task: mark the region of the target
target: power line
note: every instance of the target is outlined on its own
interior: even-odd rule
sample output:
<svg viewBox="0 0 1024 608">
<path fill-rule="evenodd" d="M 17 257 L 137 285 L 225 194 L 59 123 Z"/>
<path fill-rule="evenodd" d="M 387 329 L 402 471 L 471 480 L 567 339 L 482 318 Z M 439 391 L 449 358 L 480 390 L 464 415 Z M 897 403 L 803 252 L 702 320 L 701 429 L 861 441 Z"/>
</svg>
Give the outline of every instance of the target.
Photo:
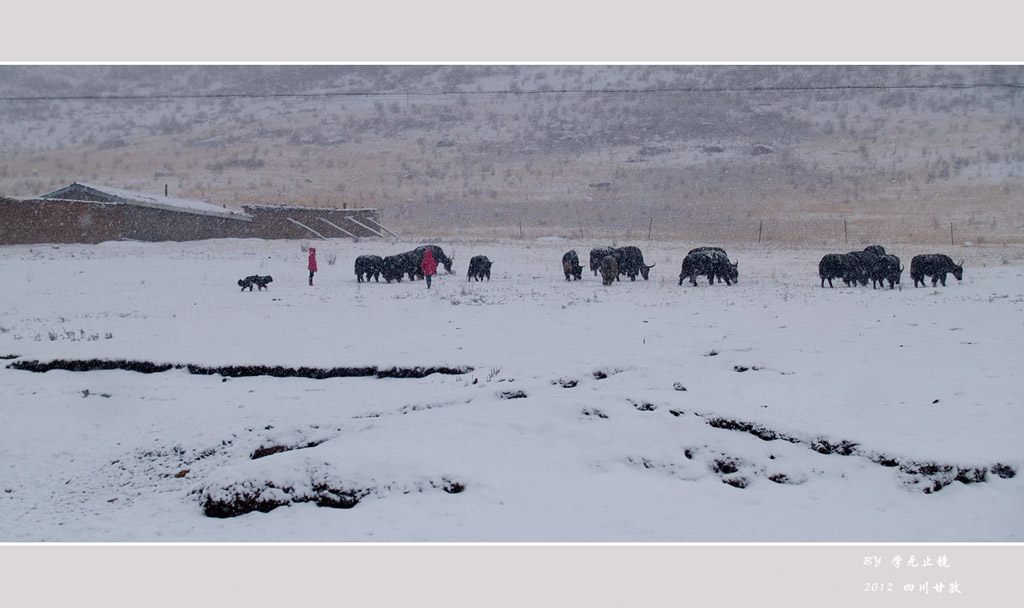
<svg viewBox="0 0 1024 608">
<path fill-rule="evenodd" d="M 779 92 L 860 91 L 923 90 L 1016 89 L 1024 89 L 1024 83 L 976 83 L 972 84 L 898 85 L 831 85 L 720 87 L 671 87 L 659 89 L 636 89 L 630 88 L 606 89 L 493 90 L 489 91 L 364 92 L 274 93 L 235 93 L 132 95 L 57 95 L 35 96 L 0 96 L 0 101 L 86 101 L 205 100 L 240 99 L 285 99 L 364 98 L 457 97 L 507 95 L 518 96 L 541 96 L 567 94 L 578 94 L 582 95 L 605 94 L 611 95 L 630 94 Z"/>
</svg>

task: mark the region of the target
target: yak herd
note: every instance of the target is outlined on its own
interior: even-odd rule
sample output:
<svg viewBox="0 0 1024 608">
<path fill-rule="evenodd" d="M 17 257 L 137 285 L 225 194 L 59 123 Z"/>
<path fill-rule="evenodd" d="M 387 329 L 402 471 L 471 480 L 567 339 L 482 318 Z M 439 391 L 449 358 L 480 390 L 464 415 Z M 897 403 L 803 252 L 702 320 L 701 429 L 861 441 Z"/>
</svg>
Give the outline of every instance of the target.
<svg viewBox="0 0 1024 608">
<path fill-rule="evenodd" d="M 866 286 L 870 280 L 874 289 L 888 281 L 890 290 L 901 283 L 901 277 L 904 267 L 897 256 L 886 253 L 884 246 L 872 245 L 861 251 L 854 251 L 844 254 L 834 253 L 826 254 L 819 263 L 819 274 L 822 288 L 827 280 L 830 287 L 834 287 L 832 279 L 841 279 L 848 286 L 857 285 Z M 956 265 L 949 256 L 942 254 L 920 254 L 911 259 L 910 275 L 914 282 L 914 287 L 926 286 L 925 278 L 930 277 L 933 288 L 939 282 L 945 287 L 947 275 L 951 273 L 959 282 L 963 278 L 963 262 Z"/>
<path fill-rule="evenodd" d="M 377 283 L 382 276 L 389 284 L 392 280 L 399 281 L 407 274 L 410 281 L 417 278 L 422 279 L 424 275 L 421 265 L 425 252 L 430 248 L 434 259 L 439 265 L 443 265 L 447 272 L 451 274 L 454 259 L 447 256 L 439 246 L 433 245 L 424 245 L 413 250 L 395 255 L 383 257 L 372 255 L 365 255 L 357 257 L 355 264 L 355 272 L 358 282 L 368 281 L 372 277 Z"/>
<path fill-rule="evenodd" d="M 882 245 L 871 245 L 860 251 L 826 254 L 819 262 L 819 274 L 822 288 L 826 282 L 833 288 L 833 279 L 840 279 L 848 286 L 872 284 L 873 289 L 888 283 L 890 290 L 899 284 L 904 267 L 898 257 L 887 253 Z M 455 256 L 448 257 L 438 245 L 423 245 L 411 251 L 389 256 L 361 255 L 355 261 L 355 274 L 359 283 L 372 279 L 399 282 L 407 276 L 410 281 L 424 278 L 420 265 L 426 250 L 431 249 L 434 259 L 451 274 Z M 590 250 L 589 267 L 595 276 L 600 274 L 603 285 L 611 285 L 625 275 L 635 282 L 637 275 L 648 281 L 650 269 L 656 264 L 646 265 L 640 248 L 633 246 L 620 247 L 598 247 Z M 719 247 L 699 247 L 689 251 L 683 260 L 678 285 L 687 280 L 696 287 L 698 276 L 704 276 L 712 286 L 717 281 L 728 286 L 739 281 L 738 263 L 730 260 L 726 251 Z M 911 260 L 910 274 L 915 286 L 926 286 L 925 278 L 930 276 L 933 287 L 940 282 L 944 287 L 949 273 L 962 280 L 964 263 L 957 264 L 944 254 L 921 254 Z M 486 256 L 478 255 L 470 259 L 467 281 L 489 279 L 492 262 Z M 582 279 L 583 268 L 574 249 L 563 254 L 562 267 L 566 281 Z"/>
<path fill-rule="evenodd" d="M 425 253 L 429 248 L 435 261 L 444 267 L 446 271 L 451 274 L 455 256 L 449 257 L 438 245 L 425 245 L 403 253 L 389 256 L 363 255 L 357 257 L 355 261 L 355 274 L 359 283 L 373 279 L 376 283 L 383 277 L 388 284 L 392 281 L 400 282 L 406 275 L 410 281 L 425 278 L 421 265 Z M 489 281 L 492 262 L 485 256 L 479 255 L 471 258 L 467 280 L 475 279 L 479 281 L 485 278 Z"/>
</svg>

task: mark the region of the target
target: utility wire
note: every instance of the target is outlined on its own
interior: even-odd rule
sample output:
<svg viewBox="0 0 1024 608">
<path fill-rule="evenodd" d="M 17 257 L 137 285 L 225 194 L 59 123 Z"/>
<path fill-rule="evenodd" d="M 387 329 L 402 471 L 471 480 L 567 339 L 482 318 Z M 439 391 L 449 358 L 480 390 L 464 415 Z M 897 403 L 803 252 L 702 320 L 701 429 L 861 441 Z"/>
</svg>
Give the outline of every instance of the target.
<svg viewBox="0 0 1024 608">
<path fill-rule="evenodd" d="M 230 99 L 270 99 L 293 98 L 299 99 L 356 98 L 459 97 L 505 95 L 520 96 L 539 96 L 569 94 L 608 94 L 612 95 L 629 94 L 768 92 L 868 91 L 911 90 L 959 90 L 982 89 L 1024 89 L 1024 83 L 977 83 L 973 84 L 901 85 L 855 85 L 716 87 L 672 87 L 660 89 L 561 89 L 539 90 L 447 91 L 423 92 L 358 92 L 280 93 L 226 93 L 190 94 L 116 95 L 57 95 L 35 96 L 0 96 L 0 101 L 112 101 L 135 100 L 207 100 Z"/>
</svg>

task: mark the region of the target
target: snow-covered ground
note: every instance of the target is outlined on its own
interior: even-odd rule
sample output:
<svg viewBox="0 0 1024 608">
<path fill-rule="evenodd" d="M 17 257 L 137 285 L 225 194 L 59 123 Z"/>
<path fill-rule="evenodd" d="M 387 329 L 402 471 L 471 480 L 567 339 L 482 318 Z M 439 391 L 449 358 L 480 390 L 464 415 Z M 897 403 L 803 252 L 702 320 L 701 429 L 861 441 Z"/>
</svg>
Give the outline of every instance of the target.
<svg viewBox="0 0 1024 608">
<path fill-rule="evenodd" d="M 575 248 L 585 266 L 589 249 L 602 243 L 551 238 L 527 241 L 438 241 L 456 259 L 454 275 L 439 275 L 428 292 L 423 281 L 358 284 L 352 270 L 356 255 L 406 252 L 419 243 L 329 241 L 317 244 L 320 271 L 310 288 L 302 242 L 226 240 L 186 243 L 7 246 L 0 252 L 0 443 L 0 541 L 324 541 L 935 542 L 1024 540 L 1024 380 L 1024 265 L 1017 250 L 890 246 L 907 266 L 915 253 L 944 252 L 968 258 L 963 282 L 915 289 L 905 271 L 902 289 L 820 288 L 816 262 L 824 253 L 854 249 L 726 245 L 740 269 L 739 285 L 678 285 L 679 264 L 689 247 L 716 243 L 638 242 L 653 267 L 650 279 L 605 286 L 586 269 L 582 281 L 564 281 L 561 254 Z M 61 360 L 162 364 L 171 368 L 149 374 L 119 369 L 34 373 L 16 367 Z M 478 253 L 494 260 L 491 282 L 466 282 L 466 264 Z M 240 292 L 236 280 L 253 273 L 275 277 L 266 291 Z M 331 378 L 279 377 L 340 368 L 362 369 L 371 376 Z M 376 377 L 433 367 L 446 369 L 421 377 Z M 245 376 L 267 368 L 278 375 Z"/>
</svg>

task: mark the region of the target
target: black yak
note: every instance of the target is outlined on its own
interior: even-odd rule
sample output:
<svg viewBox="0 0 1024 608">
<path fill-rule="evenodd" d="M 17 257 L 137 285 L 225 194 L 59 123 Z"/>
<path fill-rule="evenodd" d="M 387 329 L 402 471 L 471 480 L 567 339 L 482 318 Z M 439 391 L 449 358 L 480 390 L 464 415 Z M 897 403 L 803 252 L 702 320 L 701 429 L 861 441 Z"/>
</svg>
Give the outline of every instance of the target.
<svg viewBox="0 0 1024 608">
<path fill-rule="evenodd" d="M 401 282 L 403 276 L 406 272 L 405 256 L 402 254 L 399 255 L 385 256 L 382 261 L 381 270 L 381 276 L 389 283 L 393 280 Z"/>
<path fill-rule="evenodd" d="M 575 250 L 570 250 L 562 256 L 562 265 L 566 280 L 568 281 L 573 279 L 577 280 L 581 280 L 582 271 L 577 254 Z"/>
<path fill-rule="evenodd" d="M 614 255 L 616 250 L 611 247 L 598 247 L 591 250 L 590 253 L 589 267 L 593 272 L 596 277 L 601 267 L 601 265 L 604 258 L 609 255 Z"/>
<path fill-rule="evenodd" d="M 612 285 L 619 275 L 618 263 L 613 255 L 606 255 L 601 261 L 600 267 L 603 285 L 608 286 Z"/>
<path fill-rule="evenodd" d="M 847 254 L 847 260 L 850 266 L 850 275 L 848 278 L 850 283 L 859 282 L 862 286 L 866 286 L 870 280 L 872 268 L 878 260 L 880 256 L 868 250 L 863 250 L 859 251 L 852 251 Z"/>
<path fill-rule="evenodd" d="M 440 247 L 436 245 L 425 245 L 417 247 L 414 251 L 419 255 L 416 263 L 418 267 L 423 258 L 425 251 L 429 248 L 432 252 L 433 257 L 438 264 L 443 266 L 448 274 L 452 273 L 452 269 L 454 261 L 454 256 L 448 257 Z M 422 279 L 422 271 L 420 275 Z"/>
<path fill-rule="evenodd" d="M 468 281 L 474 278 L 479 281 L 485 278 L 489 281 L 492 262 L 485 256 L 479 255 L 471 258 L 467 275 L 467 281 Z"/>
<path fill-rule="evenodd" d="M 649 270 L 655 266 L 655 263 L 649 266 L 644 263 L 643 255 L 640 249 L 634 246 L 626 246 L 618 250 L 619 254 L 617 257 L 618 268 L 618 272 L 627 276 L 634 282 L 638 273 L 647 281 L 649 278 Z"/>
<path fill-rule="evenodd" d="M 925 276 L 931 276 L 933 288 L 939 282 L 946 287 L 946 273 L 952 273 L 958 281 L 962 281 L 963 271 L 962 260 L 960 265 L 954 263 L 951 258 L 943 254 L 922 254 L 914 257 L 911 263 L 910 274 L 916 288 L 919 282 L 925 287 Z"/>
<path fill-rule="evenodd" d="M 357 278 L 357 282 L 363 282 L 365 276 L 365 281 L 369 281 L 372 276 L 375 281 L 379 282 L 383 260 L 380 256 L 372 255 L 357 256 L 354 264 L 354 268 Z"/>
<path fill-rule="evenodd" d="M 454 261 L 454 257 L 448 257 L 440 247 L 435 245 L 424 245 L 418 247 L 413 250 L 405 252 L 392 256 L 395 260 L 394 264 L 401 269 L 402 274 L 408 275 L 409 280 L 422 279 L 424 278 L 421 262 L 427 249 L 431 249 L 434 260 L 440 265 L 443 265 L 447 273 L 451 273 Z"/>
<path fill-rule="evenodd" d="M 871 270 L 871 277 L 873 289 L 880 285 L 884 288 L 884 282 L 888 280 L 890 289 L 893 289 L 895 284 L 900 284 L 901 280 L 901 274 L 904 269 L 901 265 L 900 259 L 896 255 L 882 254 L 876 261 Z"/>
<path fill-rule="evenodd" d="M 821 280 L 821 286 L 824 287 L 824 281 L 828 281 L 830 287 L 834 287 L 832 280 L 838 278 L 842 279 L 847 286 L 861 282 L 865 285 L 870 276 L 870 267 L 863 266 L 860 258 L 852 253 L 843 254 L 837 253 L 831 253 L 823 256 L 819 263 L 819 276 Z"/>
<path fill-rule="evenodd" d="M 720 281 L 724 280 L 727 285 L 738 282 L 738 263 L 732 263 L 725 252 L 719 248 L 699 248 L 688 253 L 683 262 L 679 279 L 680 286 L 687 277 L 693 286 L 697 285 L 696 275 L 708 276 L 709 284 L 714 284 L 716 277 Z"/>
</svg>

